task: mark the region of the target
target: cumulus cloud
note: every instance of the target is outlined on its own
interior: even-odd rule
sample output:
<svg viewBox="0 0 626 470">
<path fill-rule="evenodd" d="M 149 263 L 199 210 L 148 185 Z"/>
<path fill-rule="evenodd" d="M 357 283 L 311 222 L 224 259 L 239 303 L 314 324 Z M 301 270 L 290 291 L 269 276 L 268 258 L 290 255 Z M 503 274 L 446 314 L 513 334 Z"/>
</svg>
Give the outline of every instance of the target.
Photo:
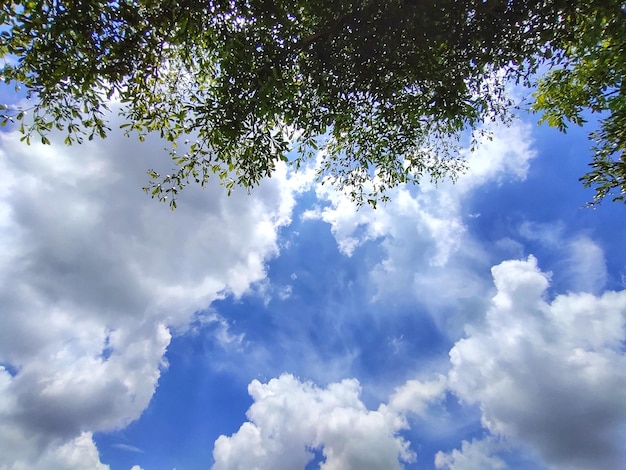
<svg viewBox="0 0 626 470">
<path fill-rule="evenodd" d="M 5 446 L 0 445 L 3 457 L 0 463 L 0 469 L 7 470 L 109 470 L 109 466 L 102 463 L 99 458 L 99 454 L 92 437 L 91 433 L 83 432 L 77 437 L 56 446 L 48 446 L 44 451 L 32 456 L 24 455 L 24 436 L 19 437 L 18 449 L 13 448 L 9 445 Z M 6 434 L 0 433 L 0 439 L 7 438 Z M 8 444 L 12 442 L 3 441 Z"/>
<path fill-rule="evenodd" d="M 438 452 L 435 457 L 435 468 L 445 470 L 502 470 L 508 468 L 505 462 L 500 458 L 492 454 L 494 450 L 494 441 L 491 437 L 483 440 L 462 441 L 461 450 L 455 449 L 448 453 Z"/>
<path fill-rule="evenodd" d="M 8 444 L 0 456 L 0 465 L 35 465 L 37 456 L 51 455 L 91 431 L 117 429 L 138 418 L 149 402 L 165 364 L 162 359 L 170 340 L 170 328 L 185 329 L 195 313 L 228 293 L 241 296 L 252 284 L 265 278 L 265 261 L 278 253 L 277 230 L 289 223 L 298 184 L 289 181 L 284 167 L 250 196 L 238 190 L 229 198 L 216 184 L 205 189 L 188 188 L 175 211 L 147 197 L 140 188 L 146 183 L 146 168 L 167 169 L 171 164 L 158 141 L 139 144 L 115 134 L 105 141 L 68 148 L 58 144 L 24 146 L 15 133 L 1 133 L 0 138 L 0 304 L 3 310 L 0 331 L 0 376 L 0 441 Z M 233 342 L 239 339 L 220 323 L 220 341 Z"/>
<path fill-rule="evenodd" d="M 626 427 L 626 356 L 624 352 L 626 309 L 626 291 L 605 293 L 598 295 L 582 292 L 557 295 L 551 301 L 546 294 L 551 277 L 540 270 L 536 259 L 531 256 L 525 260 L 509 260 L 492 267 L 492 275 L 496 290 L 483 320 L 468 324 L 466 337 L 456 342 L 449 354 L 451 368 L 447 375 L 437 374 L 430 380 L 409 380 L 399 387 L 375 410 L 368 410 L 361 401 L 359 383 L 353 379 L 331 384 L 325 389 L 286 374 L 265 384 L 255 380 L 248 387 L 254 402 L 247 414 L 249 420 L 232 437 L 222 436 L 216 441 L 214 451 L 215 469 L 272 468 L 304 468 L 313 457 L 312 449 L 321 450 L 324 459 L 319 468 L 402 468 L 403 463 L 415 461 L 416 456 L 399 432 L 408 428 L 408 417 L 420 417 L 419 426 L 429 426 L 438 422 L 434 412 L 446 414 L 447 398 L 451 392 L 463 405 L 478 406 L 487 436 L 482 439 L 463 440 L 458 449 L 437 452 L 434 459 L 435 468 L 451 470 L 505 469 L 512 450 L 539 468 L 546 464 L 555 469 L 618 468 L 626 458 L 622 432 Z"/>
<path fill-rule="evenodd" d="M 539 269 L 535 258 L 531 256 L 527 260 L 507 261 L 493 267 L 492 271 L 497 291 L 483 323 L 467 327 L 467 337 L 457 342 L 450 352 L 450 359 L 453 367 L 449 374 L 449 387 L 463 402 L 480 405 L 483 424 L 494 435 L 506 436 L 511 442 L 529 446 L 536 451 L 549 463 L 559 468 L 619 468 L 626 458 L 623 442 L 623 430 L 626 425 L 626 356 L 624 352 L 626 309 L 626 291 L 605 293 L 597 296 L 587 293 L 572 293 L 557 296 L 551 301 L 546 300 L 545 292 L 549 285 L 549 276 Z M 439 455 L 439 462 L 452 468 L 470 453 L 469 447 L 456 454 Z"/>
<path fill-rule="evenodd" d="M 324 459 L 319 468 L 325 470 L 337 470 L 396 469 L 403 468 L 400 461 L 412 462 L 416 457 L 398 432 L 407 427 L 406 419 L 383 404 L 376 410 L 368 410 L 360 399 L 360 384 L 353 379 L 330 384 L 327 388 L 320 388 L 308 382 L 302 382 L 287 373 L 264 384 L 255 380 L 249 385 L 248 390 L 254 401 L 247 413 L 248 420 L 231 437 L 220 436 L 215 443 L 213 455 L 215 460 L 214 470 L 229 469 L 246 469 L 303 468 L 314 456 L 312 449 L 321 449 Z"/>
</svg>

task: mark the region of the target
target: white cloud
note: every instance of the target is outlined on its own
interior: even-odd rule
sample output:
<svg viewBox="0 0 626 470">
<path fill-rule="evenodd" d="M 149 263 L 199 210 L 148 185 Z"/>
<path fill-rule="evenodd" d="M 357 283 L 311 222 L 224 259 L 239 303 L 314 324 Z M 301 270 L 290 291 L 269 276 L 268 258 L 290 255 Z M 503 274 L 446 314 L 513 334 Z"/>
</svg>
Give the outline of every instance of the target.
<svg viewBox="0 0 626 470">
<path fill-rule="evenodd" d="M 586 236 L 580 235 L 572 239 L 567 243 L 566 248 L 567 253 L 564 259 L 564 264 L 563 269 L 566 274 L 567 282 L 571 290 L 577 292 L 600 293 L 606 284 L 608 276 L 604 251 L 592 240 Z"/>
<path fill-rule="evenodd" d="M 278 291 L 278 296 L 280 300 L 285 300 L 289 298 L 292 294 L 293 288 L 291 285 L 287 285 L 283 287 Z"/>
<path fill-rule="evenodd" d="M 326 185 L 319 185 L 316 189 L 318 199 L 330 202 L 328 206 L 309 211 L 304 214 L 305 219 L 320 219 L 330 224 L 332 232 L 342 253 L 350 257 L 357 248 L 367 241 L 383 238 L 403 238 L 404 232 L 410 231 L 413 235 L 426 242 L 422 249 L 430 265 L 444 265 L 448 255 L 456 247 L 459 234 L 463 232 L 463 228 L 455 213 L 439 214 L 431 210 L 432 202 L 423 196 L 413 196 L 408 187 L 402 186 L 392 191 L 390 202 L 378 209 L 374 209 L 369 206 L 358 208 L 349 198 Z"/>
<path fill-rule="evenodd" d="M 558 261 L 554 270 L 561 276 L 568 289 L 577 292 L 600 293 L 607 283 L 608 275 L 604 253 L 603 249 L 586 234 L 580 234 L 571 235 L 565 233 L 565 227 L 562 222 L 548 223 L 537 223 L 527 221 L 521 225 L 519 232 L 526 239 L 538 241 L 552 252 L 558 254 Z"/>
<path fill-rule="evenodd" d="M 0 450 L 2 454 L 2 461 L 0 461 L 0 469 L 5 470 L 109 470 L 109 466 L 102 463 L 99 458 L 99 454 L 92 437 L 91 433 L 83 432 L 77 437 L 63 443 L 55 443 L 47 446 L 35 455 L 25 457 L 24 444 L 29 438 L 21 435 L 18 442 L 4 441 L 7 436 L 3 431 L 7 431 L 3 428 L 0 432 L 0 442 L 5 442 L 7 446 L 0 445 Z M 16 444 L 17 448 L 10 446 Z M 15 433 L 10 437 L 15 437 Z"/>
<path fill-rule="evenodd" d="M 151 398 L 164 365 L 163 356 L 170 340 L 169 328 L 185 329 L 194 314 L 227 293 L 242 295 L 252 284 L 265 278 L 265 261 L 278 253 L 277 230 L 289 223 L 298 184 L 288 179 L 283 166 L 252 195 L 237 190 L 230 198 L 215 183 L 204 190 L 192 186 L 186 190 L 176 211 L 147 197 L 140 188 L 146 183 L 146 168 L 167 169 L 172 165 L 158 141 L 141 144 L 114 134 L 105 141 L 68 148 L 58 144 L 24 146 L 15 133 L 1 133 L 0 144 L 0 303 L 3 307 L 0 347 L 0 379 L 3 390 L 0 400 L 0 441 L 7 443 L 7 452 L 0 452 L 0 465 L 31 465 L 87 432 L 121 428 L 141 415 Z M 217 333 L 221 342 L 236 342 L 241 339 L 220 322 Z"/>
<path fill-rule="evenodd" d="M 534 142 L 531 133 L 532 128 L 529 124 L 518 121 L 509 126 L 495 126 L 490 129 L 492 140 L 483 140 L 474 152 L 464 151 L 468 162 L 468 172 L 459 178 L 456 190 L 464 194 L 477 187 L 491 182 L 502 183 L 507 180 L 524 180 L 530 167 L 530 161 L 535 158 L 537 154 L 533 147 Z"/>
<path fill-rule="evenodd" d="M 506 261 L 494 267 L 492 271 L 497 291 L 483 325 L 468 326 L 466 338 L 457 342 L 449 353 L 453 368 L 449 374 L 449 386 L 462 401 L 480 404 L 484 426 L 495 435 L 505 435 L 511 442 L 532 447 L 549 463 L 559 468 L 619 468 L 626 458 L 622 432 L 626 426 L 626 357 L 622 346 L 625 339 L 626 291 L 605 293 L 599 297 L 584 292 L 557 296 L 551 303 L 545 299 L 544 294 L 549 284 L 549 276 L 539 270 L 535 257 L 522 261 Z M 440 457 L 440 462 L 457 461 L 459 456 Z"/>
<path fill-rule="evenodd" d="M 530 162 L 536 155 L 532 148 L 531 127 L 521 122 L 516 122 L 509 127 L 496 127 L 493 131 L 493 140 L 486 142 L 474 152 L 464 151 L 468 162 L 468 170 L 455 184 L 444 182 L 436 186 L 427 182 L 420 185 L 418 190 L 408 186 L 402 186 L 390 192 L 391 201 L 375 210 L 367 206 L 358 210 L 349 199 L 326 185 L 316 187 L 318 198 L 329 205 L 304 214 L 308 218 L 316 218 L 329 223 L 340 250 L 350 257 L 358 247 L 371 240 L 379 240 L 385 254 L 383 259 L 371 272 L 375 300 L 394 301 L 401 299 L 412 303 L 416 300 L 433 311 L 458 312 L 466 309 L 474 312 L 488 286 L 483 276 L 477 275 L 479 269 L 487 270 L 491 264 L 490 254 L 467 231 L 465 218 L 463 208 L 464 201 L 478 188 L 488 183 L 502 183 L 509 180 L 523 180 L 526 176 Z M 458 329 L 457 320 L 444 319 L 449 322 L 447 329 L 454 337 Z"/>
<path fill-rule="evenodd" d="M 520 235 L 529 240 L 535 240 L 539 241 L 546 246 L 552 249 L 557 249 L 563 245 L 565 227 L 562 222 L 539 223 L 530 221 L 526 221 L 520 225 L 519 231 Z"/>
<path fill-rule="evenodd" d="M 37 463 L 37 468 L 48 470 L 108 470 L 109 466 L 101 463 L 99 459 L 98 451 L 92 439 L 91 433 L 84 432 L 78 437 L 66 443 L 46 454 Z"/>
<path fill-rule="evenodd" d="M 509 449 L 519 450 L 521 458 L 533 460 L 539 469 L 543 461 L 555 469 L 617 468 L 624 459 L 623 433 L 626 428 L 626 360 L 624 352 L 626 309 L 626 292 L 608 292 L 598 295 L 582 292 L 559 295 L 550 300 L 546 294 L 551 276 L 539 270 L 535 257 L 521 261 L 506 261 L 492 268 L 495 294 L 478 320 L 469 317 L 465 338 L 456 342 L 450 353 L 451 369 L 447 377 L 437 374 L 430 380 L 410 380 L 400 387 L 375 412 L 366 409 L 358 397 L 358 383 L 348 380 L 322 389 L 287 375 L 263 385 L 255 380 L 249 387 L 255 401 L 248 413 L 249 420 L 231 437 L 221 436 L 215 444 L 216 469 L 289 467 L 302 468 L 312 456 L 306 449 L 323 447 L 329 468 L 366 468 L 362 462 L 357 464 L 356 454 L 370 450 L 372 436 L 385 430 L 387 452 L 376 450 L 390 459 L 371 468 L 398 468 L 404 452 L 407 462 L 412 458 L 407 443 L 397 437 L 397 432 L 407 427 L 407 416 L 416 415 L 421 419 L 421 433 L 429 433 L 431 425 L 459 431 L 446 417 L 446 393 L 454 393 L 464 404 L 478 405 L 484 427 L 492 434 L 481 440 L 463 441 L 459 449 L 437 453 L 434 464 L 441 469 L 456 470 L 480 468 L 504 470 Z M 592 253 L 592 259 L 603 259 L 591 239 L 576 237 L 571 244 Z M 336 405 L 336 395 L 349 396 L 345 390 L 352 390 L 351 399 Z M 344 448 L 344 461 L 334 452 L 335 448 Z M 587 256 L 578 257 L 583 266 L 588 266 Z M 327 432 L 331 421 L 336 432 Z"/>
<path fill-rule="evenodd" d="M 448 453 L 438 452 L 435 457 L 435 466 L 437 469 L 448 470 L 501 470 L 508 468 L 505 462 L 500 458 L 492 454 L 494 450 L 494 440 L 488 438 L 483 440 L 462 441 L 461 451 L 455 449 Z"/>
<path fill-rule="evenodd" d="M 447 381 L 446 377 L 442 375 L 438 375 L 434 380 L 425 382 L 417 380 L 410 380 L 394 391 L 389 400 L 389 407 L 399 413 L 404 414 L 411 412 L 419 416 L 424 416 L 429 406 L 434 403 L 439 402 L 443 399 L 447 386 Z"/>
<path fill-rule="evenodd" d="M 376 410 L 368 410 L 360 399 L 360 384 L 354 379 L 331 384 L 322 389 L 308 382 L 302 382 L 290 375 L 285 374 L 264 384 L 256 380 L 249 385 L 248 390 L 254 401 L 247 413 L 249 421 L 244 423 L 236 433 L 229 437 L 221 436 L 216 440 L 213 454 L 215 459 L 214 470 L 229 469 L 246 469 L 304 468 L 313 455 L 310 449 L 321 448 L 325 460 L 319 467 L 324 470 L 354 470 L 403 468 L 398 459 L 412 462 L 416 456 L 409 449 L 406 441 L 396 434 L 407 426 L 406 420 L 383 404 Z"/>
<path fill-rule="evenodd" d="M 206 332 L 206 326 L 212 326 L 214 330 L 214 336 L 222 348 L 226 349 L 240 346 L 245 336 L 245 333 L 235 334 L 231 333 L 230 329 L 230 325 L 227 320 L 216 312 L 211 311 L 196 315 L 194 325 L 186 332 L 190 334 L 199 334 L 201 331 Z"/>
<path fill-rule="evenodd" d="M 119 449 L 129 452 L 138 453 L 143 453 L 144 451 L 138 447 L 127 444 L 119 443 L 118 444 L 114 444 L 113 447 Z"/>
</svg>

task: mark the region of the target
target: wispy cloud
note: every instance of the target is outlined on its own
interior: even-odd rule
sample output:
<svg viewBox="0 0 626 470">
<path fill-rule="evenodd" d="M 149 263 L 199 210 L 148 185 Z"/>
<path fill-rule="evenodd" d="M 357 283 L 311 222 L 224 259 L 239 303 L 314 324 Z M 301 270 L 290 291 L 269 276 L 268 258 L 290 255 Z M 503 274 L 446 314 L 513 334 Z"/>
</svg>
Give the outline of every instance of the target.
<svg viewBox="0 0 626 470">
<path fill-rule="evenodd" d="M 141 449 L 137 447 L 131 445 L 120 443 L 115 443 L 117 444 L 113 444 L 113 447 L 129 452 L 136 453 L 142 453 L 145 452 Z"/>
</svg>

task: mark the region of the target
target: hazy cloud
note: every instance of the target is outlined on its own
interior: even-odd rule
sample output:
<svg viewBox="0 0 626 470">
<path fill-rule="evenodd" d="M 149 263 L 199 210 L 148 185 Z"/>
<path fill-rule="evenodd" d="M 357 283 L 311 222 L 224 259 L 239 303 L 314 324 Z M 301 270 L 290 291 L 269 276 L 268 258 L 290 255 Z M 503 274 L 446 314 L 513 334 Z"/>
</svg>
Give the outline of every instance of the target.
<svg viewBox="0 0 626 470">
<path fill-rule="evenodd" d="M 371 271 L 374 300 L 398 302 L 401 298 L 406 302 L 424 304 L 437 318 L 441 326 L 455 338 L 462 332 L 462 322 L 452 317 L 459 313 L 464 317 L 481 309 L 485 292 L 491 288 L 481 270 L 487 272 L 493 261 L 489 252 L 467 231 L 467 219 L 478 215 L 464 215 L 463 204 L 473 191 L 487 184 L 497 184 L 512 180 L 523 180 L 536 153 L 532 147 L 531 126 L 516 121 L 511 127 L 501 126 L 493 129 L 493 140 L 484 142 L 475 152 L 464 150 L 469 170 L 454 184 L 448 181 L 435 186 L 426 181 L 416 190 L 409 186 L 402 186 L 390 192 L 391 201 L 375 210 L 365 206 L 358 211 L 348 198 L 325 185 L 316 187 L 318 198 L 328 204 L 304 214 L 309 218 L 316 218 L 329 223 L 340 250 L 349 257 L 367 241 L 378 240 L 383 250 L 383 258 Z"/>
</svg>

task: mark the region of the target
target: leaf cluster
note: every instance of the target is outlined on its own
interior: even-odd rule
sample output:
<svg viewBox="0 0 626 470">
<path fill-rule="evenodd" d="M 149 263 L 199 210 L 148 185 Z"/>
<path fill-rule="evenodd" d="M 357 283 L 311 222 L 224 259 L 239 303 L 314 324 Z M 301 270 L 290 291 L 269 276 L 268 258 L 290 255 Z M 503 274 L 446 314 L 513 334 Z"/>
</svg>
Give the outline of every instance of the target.
<svg viewBox="0 0 626 470">
<path fill-rule="evenodd" d="M 512 104 L 503 91 L 510 80 L 527 84 L 542 61 L 572 38 L 571 18 L 583 2 L 535 0 L 432 0 L 428 2 L 413 0 L 296 0 L 33 0 L 3 2 L 0 8 L 0 55 L 5 61 L 0 73 L 4 81 L 25 87 L 29 96 L 35 97 L 28 122 L 22 109 L 0 108 L 0 119 L 22 121 L 25 141 L 37 133 L 46 144 L 48 132 L 55 127 L 67 133 L 67 144 L 107 134 L 106 107 L 110 99 L 120 103 L 125 120 L 122 127 L 143 139 L 152 132 L 169 142 L 176 167 L 170 176 L 151 171 L 153 183 L 146 189 L 152 196 L 176 205 L 176 196 L 188 182 L 206 183 L 211 175 L 217 175 L 229 190 L 236 186 L 251 187 L 272 174 L 279 160 L 298 166 L 318 157 L 318 177 L 347 192 L 357 203 L 383 201 L 388 188 L 427 177 L 435 181 L 460 174 L 465 165 L 458 152 L 458 139 L 465 129 L 478 129 L 484 121 L 510 120 Z"/>
<path fill-rule="evenodd" d="M 626 5 L 621 1 L 611 0 L 585 2 L 566 18 L 572 32 L 571 38 L 563 42 L 561 55 L 552 61 L 552 69 L 540 78 L 535 96 L 534 109 L 543 113 L 541 120 L 565 132 L 570 123 L 581 126 L 585 123 L 587 114 L 596 113 L 600 115 L 600 128 L 589 135 L 594 144 L 592 148 L 593 154 L 590 171 L 581 178 L 584 185 L 595 189 L 595 196 L 591 205 L 598 204 L 608 195 L 614 201 L 626 202 L 626 89 L 623 82 L 626 71 Z"/>
</svg>

